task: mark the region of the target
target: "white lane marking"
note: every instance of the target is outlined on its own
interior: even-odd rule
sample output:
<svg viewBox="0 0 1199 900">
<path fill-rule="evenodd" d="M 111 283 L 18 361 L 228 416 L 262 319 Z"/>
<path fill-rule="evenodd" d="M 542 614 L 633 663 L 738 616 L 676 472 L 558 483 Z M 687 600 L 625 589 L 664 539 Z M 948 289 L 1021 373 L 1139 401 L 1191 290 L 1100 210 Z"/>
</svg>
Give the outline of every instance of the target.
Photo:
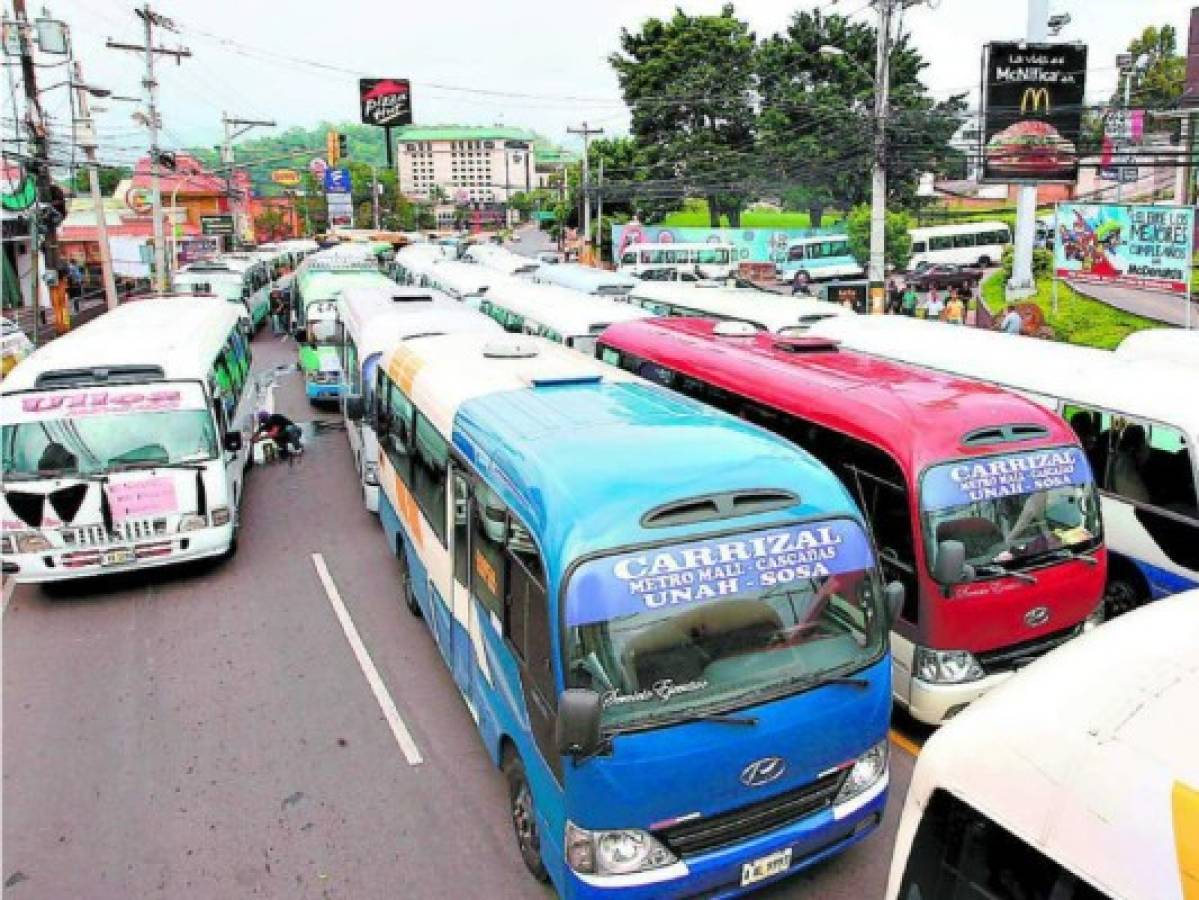
<svg viewBox="0 0 1199 900">
<path fill-rule="evenodd" d="M 356 658 L 403 754 L 410 766 L 420 765 L 424 761 L 407 727 L 403 721 L 366 648 L 332 579 L 321 553 L 313 553 L 312 560 L 318 576 Z"/>
</svg>

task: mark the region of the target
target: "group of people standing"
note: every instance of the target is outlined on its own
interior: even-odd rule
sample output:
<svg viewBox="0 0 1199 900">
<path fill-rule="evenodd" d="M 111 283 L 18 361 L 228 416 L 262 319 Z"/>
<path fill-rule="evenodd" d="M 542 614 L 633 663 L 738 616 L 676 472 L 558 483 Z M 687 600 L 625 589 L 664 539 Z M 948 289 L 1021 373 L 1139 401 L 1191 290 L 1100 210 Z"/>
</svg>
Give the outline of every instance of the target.
<svg viewBox="0 0 1199 900">
<path fill-rule="evenodd" d="M 886 312 L 890 314 L 917 317 L 922 310 L 925 318 L 938 320 L 953 324 L 963 325 L 966 321 L 966 316 L 972 296 L 969 288 L 949 288 L 944 297 L 935 286 L 931 287 L 923 301 L 914 285 L 906 284 L 901 288 L 894 277 L 888 283 Z"/>
</svg>

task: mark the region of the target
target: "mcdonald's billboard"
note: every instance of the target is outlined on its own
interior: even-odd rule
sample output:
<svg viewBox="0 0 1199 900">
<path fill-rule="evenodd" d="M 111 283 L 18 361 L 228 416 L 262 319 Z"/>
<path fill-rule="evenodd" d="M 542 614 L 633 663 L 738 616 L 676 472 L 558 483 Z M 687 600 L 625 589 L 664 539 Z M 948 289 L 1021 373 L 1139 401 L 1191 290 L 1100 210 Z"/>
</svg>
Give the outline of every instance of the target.
<svg viewBox="0 0 1199 900">
<path fill-rule="evenodd" d="M 1087 49 L 1083 44 L 991 43 L 984 48 L 984 124 L 982 142 L 983 180 L 994 182 L 1074 182 L 1078 169 L 1078 144 L 1085 89 Z"/>
</svg>

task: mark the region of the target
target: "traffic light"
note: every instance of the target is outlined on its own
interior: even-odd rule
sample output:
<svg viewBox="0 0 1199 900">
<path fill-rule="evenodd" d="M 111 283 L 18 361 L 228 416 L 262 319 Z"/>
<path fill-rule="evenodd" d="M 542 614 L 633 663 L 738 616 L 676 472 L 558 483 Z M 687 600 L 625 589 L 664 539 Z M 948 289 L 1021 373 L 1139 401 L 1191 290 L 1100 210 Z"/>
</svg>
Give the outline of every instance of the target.
<svg viewBox="0 0 1199 900">
<path fill-rule="evenodd" d="M 348 139 L 346 135 L 338 134 L 338 154 L 339 158 L 348 157 L 348 150 L 347 145 Z"/>
<path fill-rule="evenodd" d="M 330 130 L 326 136 L 326 152 L 328 165 L 332 167 L 336 166 L 340 158 L 341 148 L 341 137 L 336 131 Z"/>
</svg>

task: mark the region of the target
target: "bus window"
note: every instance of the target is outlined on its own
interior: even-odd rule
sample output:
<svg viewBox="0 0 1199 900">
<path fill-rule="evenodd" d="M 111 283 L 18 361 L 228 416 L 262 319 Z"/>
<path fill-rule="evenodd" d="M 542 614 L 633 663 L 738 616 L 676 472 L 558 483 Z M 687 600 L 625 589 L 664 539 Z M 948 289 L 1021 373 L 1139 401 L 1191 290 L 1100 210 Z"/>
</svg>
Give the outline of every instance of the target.
<svg viewBox="0 0 1199 900">
<path fill-rule="evenodd" d="M 454 557 L 454 580 L 468 588 L 470 587 L 469 553 L 468 533 L 469 527 L 468 511 L 470 498 L 469 483 L 466 477 L 457 470 L 452 477 L 454 504 L 453 509 Z"/>
<path fill-rule="evenodd" d="M 720 248 L 714 248 L 710 249 L 701 249 L 696 254 L 696 261 L 703 264 L 724 264 L 728 263 L 728 253 L 726 249 Z"/>
<path fill-rule="evenodd" d="M 1056 900 L 1107 900 L 1105 895 L 985 816 L 943 790 L 936 790 L 917 830 L 899 892 L 899 900 L 951 900 L 1045 898 Z"/>
<path fill-rule="evenodd" d="M 417 411 L 415 419 L 412 491 L 415 499 L 442 545 L 446 546 L 446 476 L 448 461 L 448 444 L 429 421 Z"/>
<path fill-rule="evenodd" d="M 934 251 L 939 250 L 952 249 L 952 238 L 947 236 L 931 237 L 929 240 L 929 249 Z"/>
<path fill-rule="evenodd" d="M 384 383 L 380 389 L 380 401 L 384 406 L 384 424 L 379 439 L 390 461 L 402 481 L 406 484 L 411 483 L 411 467 L 412 425 L 414 409 L 411 403 L 398 387 L 383 375 Z"/>
<path fill-rule="evenodd" d="M 601 347 L 600 360 L 609 365 L 620 366 L 621 362 L 621 356 L 620 352 L 608 347 Z"/>
<path fill-rule="evenodd" d="M 507 558 L 503 551 L 505 534 L 507 527 L 507 510 L 501 499 L 482 480 L 475 483 L 474 499 L 471 505 L 471 531 L 472 591 L 497 618 L 504 614 L 504 607 L 501 599 L 507 582 Z"/>
<path fill-rule="evenodd" d="M 676 373 L 665 367 L 652 362 L 644 362 L 637 368 L 637 374 L 645 379 L 668 388 L 672 387 L 677 377 Z"/>
<path fill-rule="evenodd" d="M 979 235 L 968 233 L 966 234 L 960 234 L 953 236 L 953 246 L 956 248 L 968 248 L 976 245 L 976 242 Z"/>
<path fill-rule="evenodd" d="M 914 241 L 912 245 L 912 253 L 915 254 L 923 253 L 927 251 L 927 244 L 923 241 Z"/>
<path fill-rule="evenodd" d="M 809 248 L 805 245 L 796 245 L 788 248 L 788 261 L 801 261 L 805 259 Z"/>
<path fill-rule="evenodd" d="M 622 264 L 626 264 L 633 265 L 637 263 L 637 253 L 634 251 L 623 253 L 621 260 Z"/>
</svg>

